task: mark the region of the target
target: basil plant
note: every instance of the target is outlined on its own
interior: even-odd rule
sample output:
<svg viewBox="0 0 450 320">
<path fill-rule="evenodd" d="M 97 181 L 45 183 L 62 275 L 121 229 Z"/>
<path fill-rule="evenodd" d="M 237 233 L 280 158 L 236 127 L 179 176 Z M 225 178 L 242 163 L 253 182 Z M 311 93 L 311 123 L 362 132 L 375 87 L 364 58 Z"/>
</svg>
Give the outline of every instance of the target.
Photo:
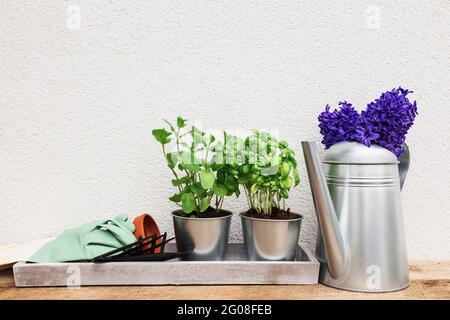
<svg viewBox="0 0 450 320">
<path fill-rule="evenodd" d="M 201 217 L 202 213 L 212 209 L 217 211 L 222 208 L 224 197 L 239 193 L 238 183 L 235 175 L 237 167 L 225 164 L 226 150 L 222 141 L 218 141 L 213 135 L 205 133 L 194 126 L 188 126 L 185 119 L 178 117 L 175 124 L 165 121 L 168 127 L 152 130 L 153 137 L 162 145 L 162 151 L 167 162 L 167 166 L 173 174 L 172 184 L 178 191 L 168 199 L 179 205 L 185 214 L 192 217 Z"/>
<path fill-rule="evenodd" d="M 279 141 L 268 133 L 255 131 L 241 143 L 240 152 L 241 164 L 238 171 L 238 183 L 243 186 L 246 196 L 249 208 L 255 210 L 260 214 L 265 215 L 271 215 L 274 207 L 281 211 L 286 211 L 286 205 L 285 200 L 288 199 L 291 188 L 296 186 L 300 183 L 300 178 L 297 169 L 297 164 L 294 151 L 288 147 L 287 141 Z"/>
</svg>

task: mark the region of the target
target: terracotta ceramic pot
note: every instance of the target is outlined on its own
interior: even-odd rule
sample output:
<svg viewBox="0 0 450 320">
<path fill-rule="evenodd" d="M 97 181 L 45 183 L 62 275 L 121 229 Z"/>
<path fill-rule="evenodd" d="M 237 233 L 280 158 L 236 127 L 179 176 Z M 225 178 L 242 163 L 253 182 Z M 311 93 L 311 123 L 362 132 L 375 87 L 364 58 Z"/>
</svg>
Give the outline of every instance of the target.
<svg viewBox="0 0 450 320">
<path fill-rule="evenodd" d="M 160 231 L 155 221 L 149 214 L 145 213 L 143 214 L 138 216 L 133 220 L 133 224 L 134 224 L 136 229 L 134 233 L 136 239 L 144 238 L 152 235 L 156 235 L 156 237 L 160 236 Z M 160 253 L 161 248 L 157 248 L 156 250 L 155 248 L 155 253 Z M 161 239 L 160 239 L 155 243 L 158 244 L 161 242 Z M 150 245 L 146 246 L 149 247 Z"/>
</svg>

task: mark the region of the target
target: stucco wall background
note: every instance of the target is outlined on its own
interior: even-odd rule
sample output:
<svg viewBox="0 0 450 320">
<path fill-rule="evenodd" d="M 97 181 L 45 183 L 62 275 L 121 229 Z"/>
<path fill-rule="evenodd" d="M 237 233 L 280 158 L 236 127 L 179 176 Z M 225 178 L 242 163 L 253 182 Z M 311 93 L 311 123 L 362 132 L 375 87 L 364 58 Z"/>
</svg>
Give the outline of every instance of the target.
<svg viewBox="0 0 450 320">
<path fill-rule="evenodd" d="M 159 145 L 151 138 L 151 129 L 161 126 L 161 118 L 173 119 L 179 114 L 215 129 L 264 128 L 278 130 L 298 154 L 302 179 L 300 187 L 293 191 L 289 203 L 293 210 L 306 215 L 300 240 L 312 249 L 315 242 L 316 220 L 300 146 L 301 139 L 320 139 L 316 118 L 327 102 L 334 105 L 345 98 L 360 109 L 384 91 L 400 85 L 415 91 L 411 97 L 418 101 L 419 116 L 407 139 L 411 149 L 412 161 L 402 198 L 409 257 L 413 259 L 450 259 L 450 172 L 448 165 L 450 62 L 450 2 L 446 1 L 164 1 L 2 1 L 0 6 L 0 243 L 17 242 L 58 234 L 66 227 L 76 226 L 92 219 L 125 213 L 131 216 L 150 211 L 164 230 L 172 231 L 170 212 L 174 207 L 167 198 L 172 194 L 169 171 L 165 167 Z M 238 213 L 245 205 L 243 199 L 226 201 L 225 206 Z M 231 240 L 241 240 L 239 220 L 235 217 Z"/>
</svg>

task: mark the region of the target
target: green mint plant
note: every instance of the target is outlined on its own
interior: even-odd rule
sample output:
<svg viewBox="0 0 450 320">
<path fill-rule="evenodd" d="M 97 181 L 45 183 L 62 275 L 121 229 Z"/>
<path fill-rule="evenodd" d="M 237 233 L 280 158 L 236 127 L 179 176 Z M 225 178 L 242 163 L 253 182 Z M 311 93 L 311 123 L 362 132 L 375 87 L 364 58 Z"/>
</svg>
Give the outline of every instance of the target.
<svg viewBox="0 0 450 320">
<path fill-rule="evenodd" d="M 280 211 L 286 211 L 286 205 L 285 200 L 288 199 L 290 189 L 298 185 L 300 181 L 294 151 L 288 147 L 287 141 L 279 141 L 267 133 L 255 130 L 252 135 L 246 138 L 244 142 L 243 147 L 239 153 L 243 163 L 239 167 L 237 176 L 239 185 L 242 185 L 245 193 L 250 210 L 256 210 L 259 214 L 266 215 L 271 215 L 274 207 Z"/>
<path fill-rule="evenodd" d="M 225 196 L 230 196 L 235 193 L 239 194 L 237 179 L 232 175 L 231 168 L 224 163 L 224 155 L 225 149 L 223 143 L 210 134 L 209 135 L 194 126 L 187 126 L 187 121 L 181 117 L 178 117 L 175 125 L 165 120 L 168 128 L 156 129 L 152 130 L 152 135 L 162 146 L 162 150 L 168 167 L 173 174 L 172 185 L 177 188 L 177 192 L 168 199 L 179 205 L 184 213 L 193 217 L 198 217 L 210 208 L 221 210 Z M 173 150 L 168 149 L 170 144 Z"/>
</svg>

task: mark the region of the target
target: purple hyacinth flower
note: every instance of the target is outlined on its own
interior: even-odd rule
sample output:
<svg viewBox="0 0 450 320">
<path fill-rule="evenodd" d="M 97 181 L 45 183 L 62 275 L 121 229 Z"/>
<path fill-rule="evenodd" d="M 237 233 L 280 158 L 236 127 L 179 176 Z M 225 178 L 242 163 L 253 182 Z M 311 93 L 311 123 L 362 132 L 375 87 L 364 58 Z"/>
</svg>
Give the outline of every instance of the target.
<svg viewBox="0 0 450 320">
<path fill-rule="evenodd" d="M 368 104 L 366 110 L 359 113 L 355 110 L 351 104 L 345 101 L 339 103 L 340 109 L 336 109 L 332 111 L 329 105 L 326 106 L 325 111 L 320 114 L 318 119 L 320 131 L 323 137 L 322 143 L 328 148 L 338 142 L 345 141 L 356 141 L 364 144 L 369 147 L 373 144 L 377 144 L 391 151 L 398 157 L 402 154 L 404 150 L 403 146 L 407 132 L 412 125 L 417 114 L 417 106 L 415 100 L 412 104 L 406 96 L 413 91 L 399 87 L 398 89 L 393 89 L 384 93 L 376 100 Z"/>
</svg>

